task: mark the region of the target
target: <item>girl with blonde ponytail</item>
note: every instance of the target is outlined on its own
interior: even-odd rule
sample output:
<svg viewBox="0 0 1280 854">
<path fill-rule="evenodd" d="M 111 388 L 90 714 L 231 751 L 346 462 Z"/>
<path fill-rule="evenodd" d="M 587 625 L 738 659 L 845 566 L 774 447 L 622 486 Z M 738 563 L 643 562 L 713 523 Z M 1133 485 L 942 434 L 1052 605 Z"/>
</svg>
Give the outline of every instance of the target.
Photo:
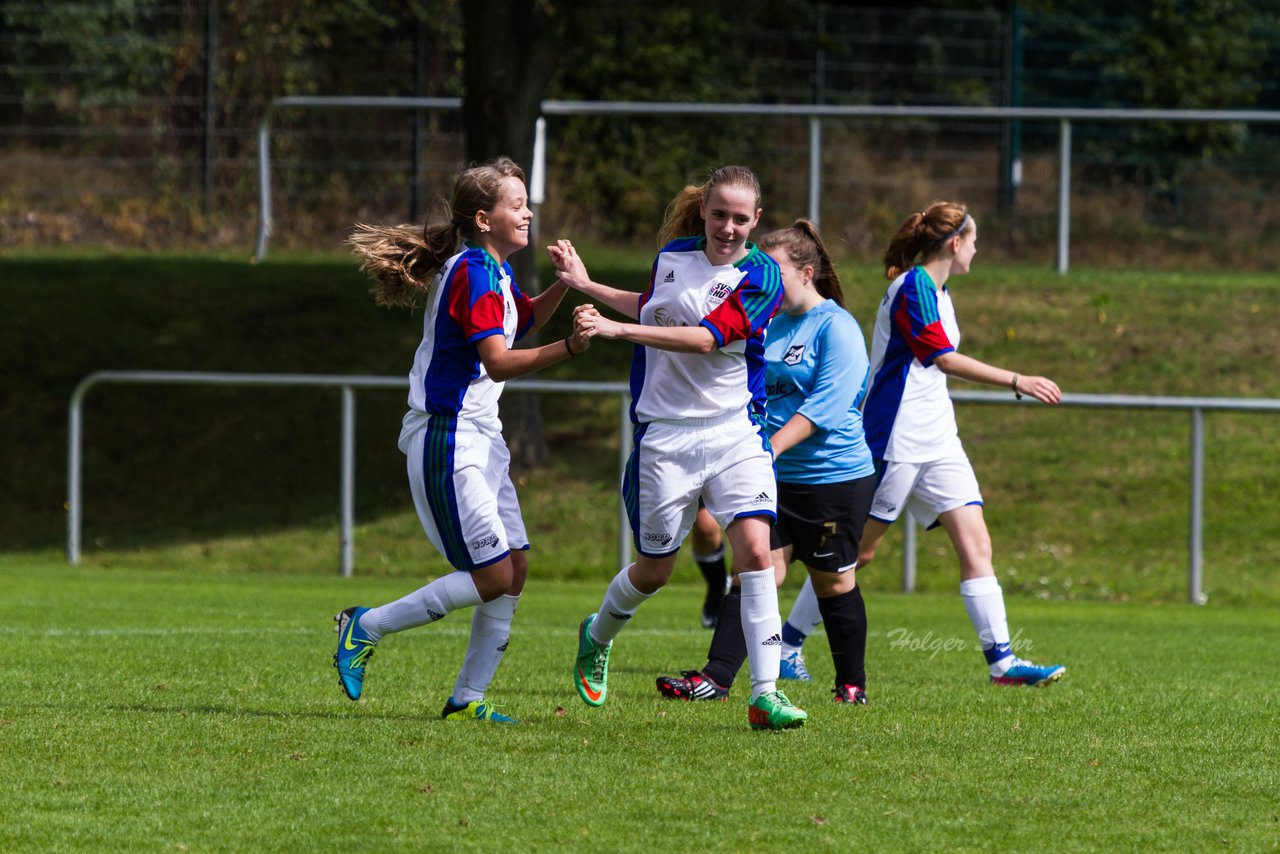
<svg viewBox="0 0 1280 854">
<path fill-rule="evenodd" d="M 1017 657 L 1012 648 L 1003 595 L 993 568 L 991 541 L 984 517 L 982 496 L 973 469 L 961 443 L 947 386 L 947 376 L 1008 388 L 1019 401 L 1026 395 L 1049 405 L 1059 403 L 1062 391 L 1051 379 L 1001 369 L 958 353 L 960 333 L 948 283 L 951 276 L 967 274 L 977 250 L 978 224 L 963 205 L 940 200 L 905 220 L 884 253 L 886 276 L 891 282 L 878 310 L 871 349 L 871 387 L 863 410 L 868 442 L 880 476 L 860 549 L 859 567 L 869 564 L 889 527 L 905 508 L 927 529 L 940 524 L 948 534 L 959 557 L 962 600 L 982 647 L 992 683 L 1008 685 L 1039 685 L 1058 680 L 1066 670 L 1062 665 L 1041 666 Z"/>
<path fill-rule="evenodd" d="M 580 323 L 570 337 L 533 349 L 512 350 L 513 343 L 546 323 L 568 289 L 559 280 L 537 297 L 526 297 L 513 280 L 508 257 L 528 244 L 531 217 L 522 169 L 505 156 L 465 170 L 457 179 L 449 202 L 436 205 L 424 227 L 357 225 L 348 241 L 375 283 L 372 290 L 378 305 L 424 308 L 423 335 L 410 372 L 409 410 L 404 418 L 398 446 L 406 454 L 412 499 L 428 538 L 456 570 L 398 600 L 378 607 L 348 607 L 335 616 L 339 638 L 334 660 L 343 690 L 352 701 L 361 697 L 366 665 L 384 635 L 440 620 L 452 611 L 474 606 L 469 644 L 454 688 L 441 713 L 447 719 L 514 722 L 485 701 L 484 695 L 506 650 L 511 624 L 529 569 L 524 552 L 530 547 L 509 470 L 510 454 L 501 433 L 497 404 L 505 381 L 579 355 L 588 348 L 590 335 Z"/>
<path fill-rule="evenodd" d="M 647 289 L 641 294 L 593 282 L 571 244 L 563 240 L 547 248 L 563 281 L 627 318 L 620 323 L 591 309 L 581 319 L 589 335 L 632 342 L 633 448 L 623 489 L 638 557 L 614 576 L 597 611 L 581 621 L 574 675 L 576 690 L 587 705 L 598 706 L 606 701 L 608 664 L 612 643 L 638 608 L 666 584 L 675 566 L 678 551 L 695 521 L 699 499 L 728 536 L 741 589 L 741 624 L 746 637 L 751 676 L 747 721 L 754 729 L 781 729 L 801 726 L 808 717 L 777 688 L 780 660 L 776 637 L 781 629 L 769 538 L 771 523 L 776 516 L 776 486 L 764 426 L 764 330 L 779 306 L 783 290 L 777 263 L 747 239 L 761 216 L 759 183 L 751 171 L 739 165 L 718 168 L 704 184 L 684 189 L 670 205 L 660 233 L 666 242 L 655 259 Z"/>
<path fill-rule="evenodd" d="M 803 636 L 820 622 L 825 625 L 835 667 L 834 700 L 843 703 L 867 703 L 865 661 L 867 630 L 866 608 L 854 574 L 860 538 L 875 487 L 874 466 L 863 435 L 860 408 L 868 385 L 869 366 L 865 342 L 856 321 L 845 308 L 839 277 L 815 224 L 801 218 L 790 227 L 765 234 L 758 245 L 779 265 L 784 291 L 780 313 L 769 324 L 766 350 L 767 427 L 777 475 L 778 519 L 772 531 L 772 557 L 776 583 L 781 584 L 791 561 L 800 560 L 808 571 L 808 579 L 797 605 L 807 599 L 818 619 L 793 612 L 781 631 L 784 661 L 791 647 L 793 673 L 804 668 L 796 659 Z M 689 700 L 725 698 L 747 654 L 740 618 L 740 594 L 736 588 L 721 606 L 704 669 L 657 679 L 658 690 L 667 698 Z"/>
</svg>

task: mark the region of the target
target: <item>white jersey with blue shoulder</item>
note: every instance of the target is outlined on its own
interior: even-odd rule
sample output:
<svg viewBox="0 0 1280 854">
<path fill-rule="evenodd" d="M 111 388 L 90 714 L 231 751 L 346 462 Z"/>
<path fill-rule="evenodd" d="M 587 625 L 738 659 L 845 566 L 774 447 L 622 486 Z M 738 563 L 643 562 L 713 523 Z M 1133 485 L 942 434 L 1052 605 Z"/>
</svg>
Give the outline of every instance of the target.
<svg viewBox="0 0 1280 854">
<path fill-rule="evenodd" d="M 860 408 L 868 388 L 869 365 L 865 340 L 853 316 L 829 298 L 799 316 L 780 312 L 769 325 L 766 349 L 767 381 L 767 430 L 771 436 L 798 413 L 815 425 L 815 433 L 778 456 L 775 465 L 778 482 L 813 484 L 845 482 L 875 473 L 872 457 L 865 441 Z"/>
<path fill-rule="evenodd" d="M 748 241 L 746 257 L 731 265 L 713 265 L 704 253 L 705 237 L 676 239 L 662 248 L 654 262 L 649 287 L 639 300 L 639 321 L 643 326 L 702 326 L 712 332 L 718 348 L 709 354 L 677 353 L 636 344 L 633 354 L 631 380 L 633 421 L 638 424 L 659 420 L 706 419 L 746 410 L 757 423 L 763 423 L 765 406 L 764 359 L 765 329 L 778 308 L 783 290 L 778 264 Z"/>
<path fill-rule="evenodd" d="M 514 283 L 509 263 L 498 264 L 496 259 L 481 247 L 468 243 L 446 262 L 433 281 L 423 323 L 423 337 L 415 355 L 409 378 L 408 412 L 405 417 L 400 443 L 432 417 L 449 417 L 487 430 L 500 431 L 498 403 L 504 384 L 492 381 L 479 357 L 477 342 L 492 335 L 503 335 L 509 348 L 531 328 L 534 319 L 531 302 Z"/>
<path fill-rule="evenodd" d="M 878 310 L 871 345 L 871 383 L 863 413 L 868 444 L 875 459 L 919 463 L 950 457 L 962 451 L 945 374 L 933 363 L 937 357 L 959 348 L 960 333 L 952 300 L 946 286 L 938 287 L 923 267 L 915 266 L 897 277 L 889 286 Z"/>
</svg>

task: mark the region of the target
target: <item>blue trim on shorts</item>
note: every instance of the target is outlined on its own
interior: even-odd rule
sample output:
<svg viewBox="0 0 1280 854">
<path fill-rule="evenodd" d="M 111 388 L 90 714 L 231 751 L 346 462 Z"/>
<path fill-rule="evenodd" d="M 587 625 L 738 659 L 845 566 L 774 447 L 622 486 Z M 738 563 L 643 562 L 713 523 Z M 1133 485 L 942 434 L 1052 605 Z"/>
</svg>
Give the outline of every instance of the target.
<svg viewBox="0 0 1280 854">
<path fill-rule="evenodd" d="M 455 567 L 461 571 L 471 572 L 495 564 L 508 557 L 512 551 L 508 549 L 499 555 L 481 563 L 472 563 L 467 567 Z"/>
<path fill-rule="evenodd" d="M 767 517 L 770 521 L 771 525 L 776 524 L 777 518 L 777 512 L 761 510 L 756 511 L 748 511 L 737 514 L 734 517 L 735 520 L 745 518 L 762 517 Z"/>
<path fill-rule="evenodd" d="M 456 448 L 456 418 L 432 416 L 424 432 L 423 479 L 428 506 L 445 547 L 445 558 L 456 570 L 469 571 L 474 568 L 462 534 L 456 494 L 453 482 Z"/>
<path fill-rule="evenodd" d="M 672 556 L 678 553 L 680 546 L 677 546 L 676 548 L 666 552 L 660 553 L 653 553 L 644 551 L 637 546 L 636 549 L 637 553 L 645 557 L 653 559 L 661 559 Z"/>
<path fill-rule="evenodd" d="M 622 494 L 626 515 L 633 535 L 633 545 L 637 553 L 650 557 L 656 557 L 645 552 L 641 547 L 639 537 L 639 456 L 643 438 L 648 428 L 649 423 L 633 425 L 633 447 L 624 470 Z"/>
</svg>

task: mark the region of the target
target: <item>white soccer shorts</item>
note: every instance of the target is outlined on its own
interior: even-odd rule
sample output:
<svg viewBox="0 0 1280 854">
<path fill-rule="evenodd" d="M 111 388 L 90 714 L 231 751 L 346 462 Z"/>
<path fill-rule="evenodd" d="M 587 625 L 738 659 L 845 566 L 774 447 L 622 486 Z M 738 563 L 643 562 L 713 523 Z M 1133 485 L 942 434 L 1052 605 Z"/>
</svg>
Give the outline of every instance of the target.
<svg viewBox="0 0 1280 854">
<path fill-rule="evenodd" d="M 497 562 L 514 550 L 530 548 L 516 493 L 509 475 L 510 454 L 500 432 L 482 429 L 470 423 L 446 418 L 431 418 L 407 443 L 407 468 L 414 505 L 429 540 L 457 570 L 470 571 Z"/>
<path fill-rule="evenodd" d="M 761 430 L 742 411 L 717 418 L 651 422 L 638 428 L 622 489 L 637 552 L 650 557 L 664 557 L 676 552 L 693 526 L 699 496 L 722 529 L 741 516 L 764 516 L 776 520 L 776 487 L 772 459 Z"/>
<path fill-rule="evenodd" d="M 978 482 L 967 455 L 961 450 L 957 455 L 923 463 L 882 461 L 883 468 L 869 514 L 871 518 L 887 523 L 894 523 L 905 508 L 924 528 L 933 528 L 940 514 L 968 505 L 982 505 L 983 501 Z"/>
</svg>

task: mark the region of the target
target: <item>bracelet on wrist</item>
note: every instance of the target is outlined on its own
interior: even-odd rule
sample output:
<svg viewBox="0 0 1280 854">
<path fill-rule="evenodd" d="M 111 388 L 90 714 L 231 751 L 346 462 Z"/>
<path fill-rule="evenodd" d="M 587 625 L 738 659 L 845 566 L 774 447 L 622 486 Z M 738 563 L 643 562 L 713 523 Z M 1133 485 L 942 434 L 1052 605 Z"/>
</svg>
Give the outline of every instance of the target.
<svg viewBox="0 0 1280 854">
<path fill-rule="evenodd" d="M 1010 385 L 1010 387 L 1015 396 L 1016 400 L 1021 400 L 1023 397 L 1018 388 L 1019 375 L 1014 373 Z"/>
<path fill-rule="evenodd" d="M 577 353 L 573 351 L 570 345 L 568 336 L 563 341 L 565 347 L 569 354 L 571 358 L 576 358 Z"/>
</svg>

